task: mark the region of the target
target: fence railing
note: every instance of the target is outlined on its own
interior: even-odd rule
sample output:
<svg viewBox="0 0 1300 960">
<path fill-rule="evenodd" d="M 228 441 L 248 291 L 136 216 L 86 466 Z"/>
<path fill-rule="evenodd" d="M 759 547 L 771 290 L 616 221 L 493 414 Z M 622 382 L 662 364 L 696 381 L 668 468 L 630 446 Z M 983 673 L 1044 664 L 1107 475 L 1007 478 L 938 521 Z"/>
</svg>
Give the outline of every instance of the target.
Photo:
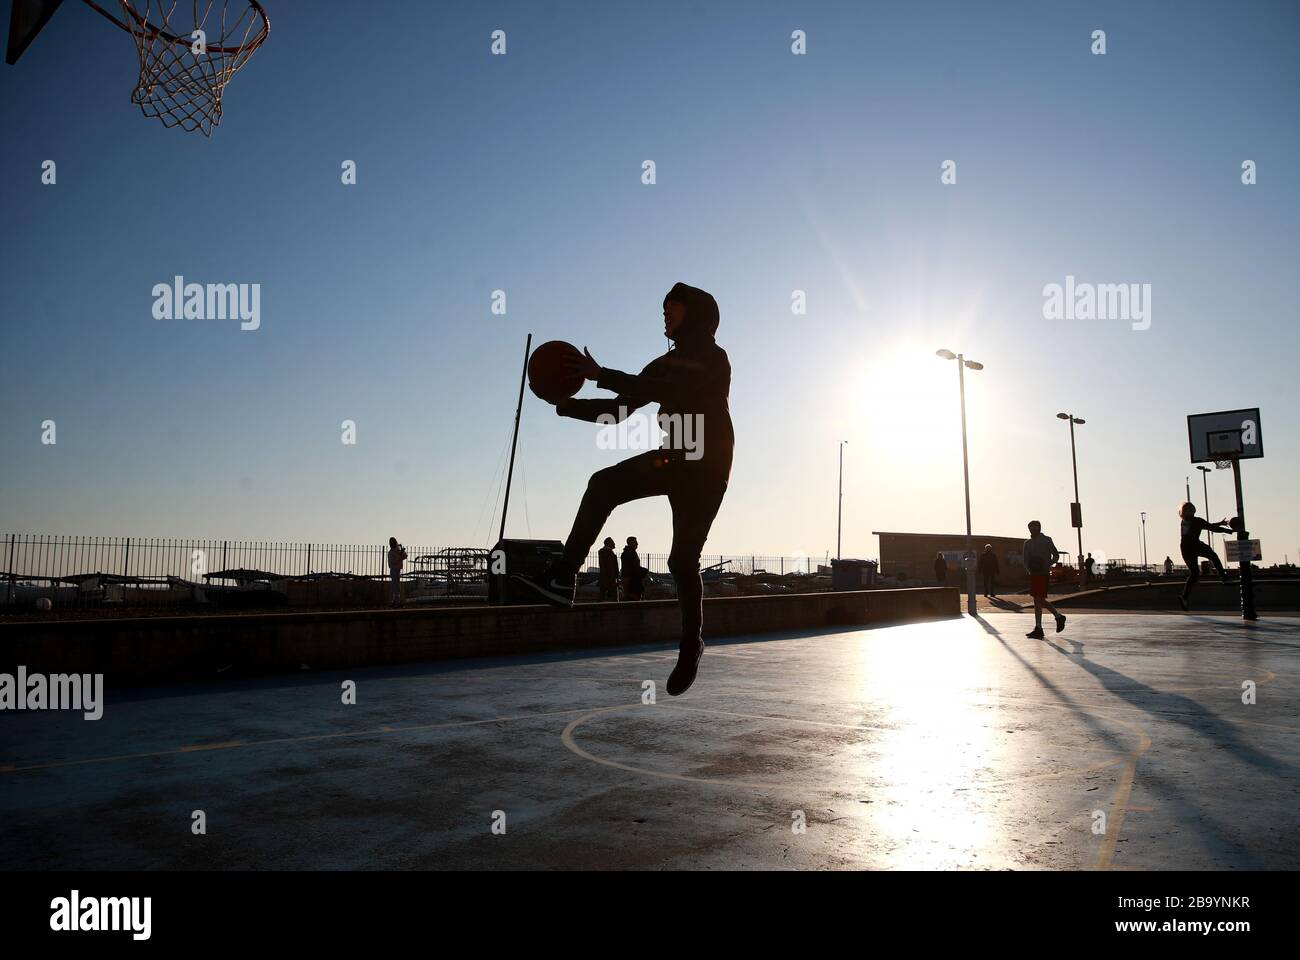
<svg viewBox="0 0 1300 960">
<path fill-rule="evenodd" d="M 342 544 L 195 538 L 93 537 L 23 534 L 0 536 L 0 608 L 29 609 L 44 598 L 59 607 L 176 607 L 197 604 L 233 605 L 310 604 L 327 606 L 386 602 L 388 595 L 388 544 Z M 408 556 L 403 571 L 403 592 L 407 601 L 450 599 L 486 600 L 488 549 L 406 546 Z M 700 566 L 718 565 L 725 576 L 814 575 L 830 561 L 828 557 L 736 555 L 705 555 Z M 641 553 L 641 564 L 655 574 L 668 574 L 668 554 Z M 589 554 L 585 570 L 598 568 L 597 554 Z"/>
</svg>

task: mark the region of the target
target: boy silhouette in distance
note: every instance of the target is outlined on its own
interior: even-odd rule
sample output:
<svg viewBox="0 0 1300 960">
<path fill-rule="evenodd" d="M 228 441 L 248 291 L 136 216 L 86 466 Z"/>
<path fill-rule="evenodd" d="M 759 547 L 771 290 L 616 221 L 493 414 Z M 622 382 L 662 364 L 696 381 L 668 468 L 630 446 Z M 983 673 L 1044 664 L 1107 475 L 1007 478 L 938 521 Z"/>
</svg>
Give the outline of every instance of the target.
<svg viewBox="0 0 1300 960">
<path fill-rule="evenodd" d="M 978 560 L 978 571 L 982 575 L 984 587 L 983 596 L 988 597 L 996 597 L 996 577 L 999 571 L 999 562 L 991 544 L 986 544 Z"/>
<path fill-rule="evenodd" d="M 933 564 L 936 581 L 938 586 L 946 586 L 947 574 L 947 564 L 942 552 L 938 552 Z"/>
<path fill-rule="evenodd" d="M 1050 571 L 1060 555 L 1051 538 L 1042 533 L 1040 521 L 1030 521 L 1027 527 L 1032 537 L 1024 543 L 1022 554 L 1024 565 L 1029 574 L 1029 591 L 1034 603 L 1035 628 L 1025 636 L 1034 639 L 1045 639 L 1042 627 L 1042 612 L 1045 607 L 1056 619 L 1056 632 L 1062 632 L 1067 619 L 1047 600 Z"/>
<path fill-rule="evenodd" d="M 658 403 L 661 429 L 675 421 L 680 433 L 687 418 L 693 423 L 695 443 L 690 446 L 670 430 L 661 448 L 643 453 L 591 475 L 561 557 L 537 578 L 515 575 L 516 582 L 550 603 L 572 607 L 576 572 L 615 506 L 647 497 L 667 496 L 672 512 L 673 538 L 668 566 L 676 584 L 681 617 L 681 636 L 678 661 L 665 686 L 670 695 L 680 695 L 694 683 L 702 653 L 702 582 L 699 569 L 701 552 L 728 485 L 735 439 L 728 404 L 731 370 L 726 352 L 714 340 L 720 317 L 715 299 L 706 291 L 677 282 L 663 300 L 664 334 L 674 346 L 635 375 L 602 367 L 588 351 L 571 361 L 572 370 L 617 395 L 612 399 L 568 399 L 556 404 L 557 414 L 591 422 L 617 423 L 645 404 Z"/>
<path fill-rule="evenodd" d="M 636 536 L 629 536 L 621 555 L 621 572 L 628 600 L 636 601 L 641 600 L 644 592 L 644 569 L 641 565 L 638 550 L 639 544 Z"/>
<path fill-rule="evenodd" d="M 615 541 L 607 536 L 603 542 L 602 549 L 598 552 L 599 570 L 599 595 L 601 601 L 612 602 L 618 602 L 619 574 L 618 559 L 614 552 Z"/>
<path fill-rule="evenodd" d="M 1180 518 L 1180 551 L 1183 559 L 1188 568 L 1188 575 L 1184 588 L 1179 597 L 1179 602 L 1184 611 L 1189 611 L 1192 592 L 1200 577 L 1200 557 L 1212 561 L 1220 581 L 1227 581 L 1227 572 L 1215 551 L 1200 539 L 1202 533 L 1207 530 L 1231 534 L 1235 532 L 1226 519 L 1214 525 L 1196 516 L 1196 507 L 1190 502 L 1184 502 L 1178 511 Z"/>
<path fill-rule="evenodd" d="M 399 543 L 395 537 L 390 537 L 387 559 L 390 570 L 390 606 L 401 606 L 401 580 L 403 565 L 408 555 L 404 547 Z"/>
</svg>

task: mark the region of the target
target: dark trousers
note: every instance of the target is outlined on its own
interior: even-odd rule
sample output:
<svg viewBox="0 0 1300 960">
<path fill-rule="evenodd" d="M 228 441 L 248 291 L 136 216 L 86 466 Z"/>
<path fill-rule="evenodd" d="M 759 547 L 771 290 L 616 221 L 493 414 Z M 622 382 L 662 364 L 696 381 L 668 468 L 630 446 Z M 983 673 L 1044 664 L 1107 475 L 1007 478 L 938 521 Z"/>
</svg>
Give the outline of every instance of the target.
<svg viewBox="0 0 1300 960">
<path fill-rule="evenodd" d="M 600 600 L 603 602 L 618 602 L 618 589 L 617 584 L 600 585 Z"/>
<path fill-rule="evenodd" d="M 615 506 L 653 496 L 668 496 L 673 518 L 673 539 L 667 567 L 675 580 L 682 620 L 683 646 L 695 643 L 701 639 L 703 589 L 699 569 L 700 556 L 727 487 L 727 480 L 701 461 L 690 462 L 652 450 L 592 474 L 565 545 L 564 560 L 573 569 L 579 569 Z M 632 599 L 633 585 L 625 583 L 628 596 Z"/>
<path fill-rule="evenodd" d="M 995 596 L 994 587 L 994 573 L 986 571 L 983 575 L 984 585 L 984 596 Z"/>
<path fill-rule="evenodd" d="M 1182 557 L 1189 570 L 1189 575 L 1186 581 L 1183 592 L 1183 597 L 1189 597 L 1200 576 L 1199 561 L 1201 557 L 1211 560 L 1220 579 L 1225 579 L 1225 571 L 1222 563 L 1216 553 L 1205 543 L 1199 541 L 1193 546 L 1182 545 L 1181 550 Z"/>
</svg>

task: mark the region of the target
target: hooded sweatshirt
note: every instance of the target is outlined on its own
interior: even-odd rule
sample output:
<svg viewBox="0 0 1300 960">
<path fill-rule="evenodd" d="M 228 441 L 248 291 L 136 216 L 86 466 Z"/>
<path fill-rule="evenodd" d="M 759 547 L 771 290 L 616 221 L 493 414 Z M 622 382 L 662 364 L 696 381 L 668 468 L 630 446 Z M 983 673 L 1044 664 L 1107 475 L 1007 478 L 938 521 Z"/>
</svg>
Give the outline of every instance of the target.
<svg viewBox="0 0 1300 960">
<path fill-rule="evenodd" d="M 713 340 L 719 324 L 719 311 L 715 299 L 705 291 L 678 282 L 664 298 L 685 304 L 687 316 L 674 335 L 674 347 L 634 375 L 603 367 L 596 386 L 618 393 L 613 400 L 568 400 L 556 406 L 559 415 L 595 422 L 603 416 L 611 422 L 624 419 L 634 410 L 649 403 L 658 403 L 660 417 L 691 418 L 700 457 L 691 459 L 696 453 L 679 448 L 663 448 L 664 455 L 724 481 L 729 477 L 734 447 L 734 432 L 728 405 L 731 370 L 726 352 Z"/>
</svg>

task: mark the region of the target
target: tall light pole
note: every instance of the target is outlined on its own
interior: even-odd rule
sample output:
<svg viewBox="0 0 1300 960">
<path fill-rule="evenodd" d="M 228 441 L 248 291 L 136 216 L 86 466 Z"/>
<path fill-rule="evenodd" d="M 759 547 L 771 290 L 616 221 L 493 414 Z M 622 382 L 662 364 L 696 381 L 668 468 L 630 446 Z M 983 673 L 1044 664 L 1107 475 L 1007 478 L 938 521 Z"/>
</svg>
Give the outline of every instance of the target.
<svg viewBox="0 0 1300 960">
<path fill-rule="evenodd" d="M 1086 585 L 1087 575 L 1084 565 L 1084 560 L 1081 536 L 1082 521 L 1078 487 L 1076 446 L 1074 425 L 1082 425 L 1086 423 L 1084 419 L 1075 417 L 1068 413 L 1058 413 L 1056 418 L 1069 421 L 1074 485 L 1074 501 L 1071 505 L 1071 521 L 1076 530 L 1078 541 L 1078 568 L 1081 587 Z"/>
<path fill-rule="evenodd" d="M 1203 492 L 1205 508 L 1205 519 L 1208 524 L 1210 516 L 1208 506 L 1208 489 L 1207 478 L 1212 469 L 1198 463 L 1197 468 L 1203 475 Z M 1211 549 L 1213 549 L 1213 532 L 1207 530 L 1207 537 Z"/>
<path fill-rule="evenodd" d="M 843 447 L 848 441 L 841 441 L 839 445 L 839 489 L 837 519 L 837 560 L 841 558 L 842 518 L 843 465 Z"/>
<path fill-rule="evenodd" d="M 1146 512 L 1140 512 L 1142 528 L 1142 562 L 1145 571 L 1148 564 L 1147 549 L 1145 531 Z"/>
<path fill-rule="evenodd" d="M 975 569 L 974 571 L 970 499 L 965 396 L 964 398 L 964 370 L 968 368 L 977 371 L 983 369 L 983 364 L 973 361 L 966 360 L 962 354 L 957 354 L 945 349 L 936 350 L 936 355 L 946 360 L 956 360 L 959 374 L 959 389 L 961 409 L 963 463 L 966 519 L 966 548 L 963 563 L 966 573 L 968 599 L 967 606 L 968 613 L 973 616 L 977 613 Z"/>
</svg>

